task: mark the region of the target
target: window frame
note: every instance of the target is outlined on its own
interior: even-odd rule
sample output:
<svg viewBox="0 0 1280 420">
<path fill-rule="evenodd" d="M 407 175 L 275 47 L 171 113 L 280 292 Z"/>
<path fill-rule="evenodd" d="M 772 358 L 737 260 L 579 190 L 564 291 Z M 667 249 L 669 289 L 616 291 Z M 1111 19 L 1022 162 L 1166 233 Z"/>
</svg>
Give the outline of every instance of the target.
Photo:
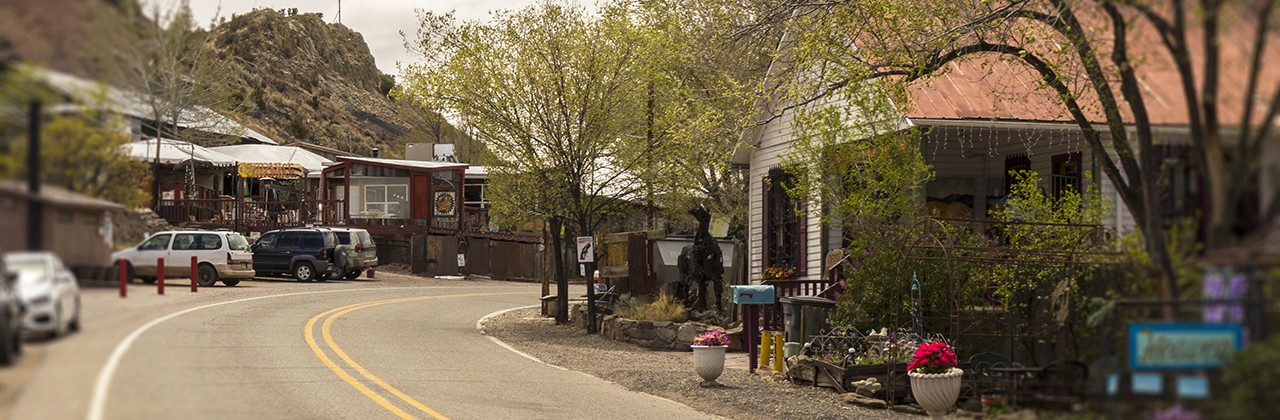
<svg viewBox="0 0 1280 420">
<path fill-rule="evenodd" d="M 767 267 L 784 266 L 794 268 L 795 277 L 807 276 L 807 231 L 806 202 L 792 198 L 786 189 L 797 181 L 795 176 L 781 168 L 772 168 L 762 182 L 764 198 L 762 220 L 763 237 L 762 270 Z"/>
<path fill-rule="evenodd" d="M 373 210 L 386 215 L 390 218 L 405 218 L 405 211 L 407 206 L 409 194 L 409 184 L 372 184 L 363 186 L 363 211 L 367 213 Z M 370 190 L 382 189 L 382 201 L 373 201 L 369 200 L 370 194 Z M 404 202 L 397 200 L 392 200 L 393 194 L 392 187 L 400 190 L 406 198 Z M 390 211 L 392 204 L 398 209 L 394 212 Z"/>
</svg>

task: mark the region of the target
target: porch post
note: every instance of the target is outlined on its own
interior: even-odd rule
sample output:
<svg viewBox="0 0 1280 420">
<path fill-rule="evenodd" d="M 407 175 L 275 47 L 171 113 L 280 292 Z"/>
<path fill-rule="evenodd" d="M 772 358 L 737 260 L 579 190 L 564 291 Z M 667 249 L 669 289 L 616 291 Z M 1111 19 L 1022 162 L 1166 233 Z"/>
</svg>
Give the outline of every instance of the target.
<svg viewBox="0 0 1280 420">
<path fill-rule="evenodd" d="M 326 225 L 330 224 L 327 211 L 320 207 L 328 204 L 329 197 L 328 190 L 328 171 L 322 170 L 320 182 L 321 183 L 320 202 L 321 204 L 316 208 L 320 210 L 321 223 Z"/>
<path fill-rule="evenodd" d="M 352 201 L 350 198 L 350 176 L 351 162 L 346 162 L 343 169 L 344 177 L 344 198 L 345 202 L 343 206 L 343 220 L 344 224 L 349 225 L 351 224 L 350 213 L 350 208 Z"/>
</svg>

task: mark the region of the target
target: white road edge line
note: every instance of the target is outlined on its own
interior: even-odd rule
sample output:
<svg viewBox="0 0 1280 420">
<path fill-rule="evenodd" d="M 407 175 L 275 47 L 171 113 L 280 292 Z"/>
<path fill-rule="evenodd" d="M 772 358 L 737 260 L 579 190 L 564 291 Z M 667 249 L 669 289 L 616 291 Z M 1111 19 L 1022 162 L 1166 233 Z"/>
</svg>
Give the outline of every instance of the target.
<svg viewBox="0 0 1280 420">
<path fill-rule="evenodd" d="M 292 296 L 328 293 L 376 291 L 383 290 L 416 289 L 434 289 L 438 287 L 384 287 L 380 288 L 327 290 L 291 293 L 253 297 L 214 303 L 182 310 L 153 320 L 132 331 L 129 335 L 116 346 L 101 370 L 96 380 L 89 411 L 86 416 L 86 420 L 103 420 L 106 398 L 109 393 L 112 380 L 122 358 L 136 340 L 144 333 L 155 326 L 169 320 L 185 314 L 213 307 L 256 300 Z"/>
<path fill-rule="evenodd" d="M 584 372 L 576 371 L 563 367 L 545 362 L 536 357 L 519 350 L 500 340 L 487 334 L 483 327 L 484 322 L 491 318 L 513 311 L 538 307 L 541 305 L 530 305 L 502 310 L 491 313 L 477 320 L 476 327 L 479 333 L 500 346 L 518 355 L 522 356 L 540 364 L 558 369 L 564 371 L 571 372 L 597 380 L 601 380 L 618 387 L 626 391 L 636 393 L 674 404 L 688 407 L 695 411 L 700 411 L 690 407 L 686 404 L 664 397 L 637 391 L 633 391 L 618 383 L 594 376 Z M 706 413 L 703 413 L 707 416 L 717 418 L 724 418 L 724 417 Z"/>
<path fill-rule="evenodd" d="M 530 306 L 515 307 L 497 311 L 484 316 L 476 321 L 476 328 L 481 335 L 485 335 L 488 339 L 500 346 L 516 354 L 541 364 L 565 371 L 570 371 L 569 369 L 545 362 L 536 357 L 519 350 L 496 338 L 488 335 L 483 328 L 483 324 L 491 318 L 513 311 L 538 307 L 541 305 L 528 305 Z"/>
</svg>

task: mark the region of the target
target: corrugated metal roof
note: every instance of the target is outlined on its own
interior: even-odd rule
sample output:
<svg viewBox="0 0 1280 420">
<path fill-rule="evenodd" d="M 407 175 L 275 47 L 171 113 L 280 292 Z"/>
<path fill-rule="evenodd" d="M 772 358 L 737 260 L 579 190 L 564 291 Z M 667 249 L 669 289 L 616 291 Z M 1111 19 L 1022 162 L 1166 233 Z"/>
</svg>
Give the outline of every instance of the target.
<svg viewBox="0 0 1280 420">
<path fill-rule="evenodd" d="M 319 173 L 326 165 L 332 161 L 320 155 L 300 147 L 272 145 L 252 144 L 248 145 L 238 145 L 214 147 L 208 149 L 225 154 L 242 163 L 292 163 L 300 165 L 307 170 L 309 174 Z"/>
<path fill-rule="evenodd" d="M 1002 60 L 993 55 L 984 55 L 949 64 L 946 73 L 915 83 L 910 90 L 912 102 L 906 115 L 911 118 L 948 119 L 971 119 L 1069 122 L 1073 121 L 1052 90 L 1042 86 L 1040 75 L 1025 65 Z M 1189 126 L 1186 100 L 1174 61 L 1150 25 L 1139 19 L 1140 24 L 1131 29 L 1128 46 L 1152 125 Z M 1219 119 L 1228 126 L 1237 124 L 1242 120 L 1252 39 L 1257 30 L 1252 20 L 1232 15 L 1224 17 L 1220 33 Z M 1271 96 L 1280 77 L 1280 67 L 1264 58 L 1255 106 L 1255 124 L 1266 110 L 1264 101 Z M 1086 115 L 1093 122 L 1106 122 L 1097 104 L 1096 95 L 1087 89 L 1081 101 Z M 1192 43 L 1193 66 L 1198 76 L 1202 76 L 1201 45 L 1197 42 Z M 1280 36 L 1273 35 L 1264 57 L 1280 58 Z M 1125 120 L 1132 123 L 1132 116 L 1115 83 L 1116 97 L 1121 103 Z M 1109 57 L 1108 45 L 1098 45 L 1100 57 Z M 1202 38 L 1198 30 L 1189 30 L 1188 39 L 1196 40 Z"/>
<path fill-rule="evenodd" d="M 68 207 L 109 210 L 124 210 L 124 206 L 116 203 L 80 194 L 58 187 L 45 184 L 41 186 L 40 195 L 42 202 Z M 25 182 L 13 180 L 0 180 L 0 192 L 27 198 L 31 197 Z"/>
<path fill-rule="evenodd" d="M 153 117 L 152 104 L 148 102 L 146 95 L 121 89 L 98 82 L 84 79 L 53 70 L 22 65 L 17 67 L 29 75 L 40 79 L 62 94 L 88 105 L 100 106 L 107 111 L 139 119 L 149 120 Z M 202 106 L 196 106 L 184 110 L 179 117 L 179 127 L 188 128 L 270 144 L 278 144 L 275 140 L 253 129 L 238 123 L 217 112 Z"/>
<path fill-rule="evenodd" d="M 201 162 L 209 163 L 215 166 L 231 166 L 238 162 L 236 158 L 192 143 L 168 139 L 162 139 L 160 143 L 159 158 L 161 164 L 179 164 L 192 159 Z M 156 158 L 156 139 L 149 139 L 140 141 L 127 143 L 121 146 L 125 153 L 138 160 L 152 163 Z"/>
<path fill-rule="evenodd" d="M 466 169 L 469 165 L 465 164 L 446 162 L 424 161 L 391 159 L 375 158 L 369 158 L 349 156 L 340 156 L 336 158 L 340 162 L 349 162 L 367 164 L 378 166 L 398 167 L 408 169 Z"/>
</svg>

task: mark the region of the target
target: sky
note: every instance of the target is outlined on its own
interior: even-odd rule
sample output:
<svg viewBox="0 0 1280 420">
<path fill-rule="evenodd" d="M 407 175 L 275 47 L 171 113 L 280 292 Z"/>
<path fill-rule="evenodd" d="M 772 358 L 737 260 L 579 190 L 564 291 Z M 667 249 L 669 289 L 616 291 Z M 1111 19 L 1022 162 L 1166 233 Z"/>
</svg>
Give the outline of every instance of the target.
<svg viewBox="0 0 1280 420">
<path fill-rule="evenodd" d="M 384 73 L 398 75 L 397 62 L 407 64 L 417 60 L 406 51 L 400 30 L 413 37 L 419 25 L 415 8 L 442 13 L 454 10 L 459 20 L 488 20 L 489 11 L 495 9 L 518 9 L 534 3 L 540 0 L 347 0 L 342 2 L 341 23 L 362 34 L 376 61 L 377 67 Z M 276 9 L 298 8 L 299 13 L 321 12 L 326 22 L 337 22 L 339 0 L 190 0 L 190 6 L 197 21 L 206 26 L 215 16 L 230 18 L 234 14 L 246 13 L 258 7 Z M 149 11 L 153 5 L 163 8 L 172 7 L 181 0 L 142 0 Z"/>
</svg>

